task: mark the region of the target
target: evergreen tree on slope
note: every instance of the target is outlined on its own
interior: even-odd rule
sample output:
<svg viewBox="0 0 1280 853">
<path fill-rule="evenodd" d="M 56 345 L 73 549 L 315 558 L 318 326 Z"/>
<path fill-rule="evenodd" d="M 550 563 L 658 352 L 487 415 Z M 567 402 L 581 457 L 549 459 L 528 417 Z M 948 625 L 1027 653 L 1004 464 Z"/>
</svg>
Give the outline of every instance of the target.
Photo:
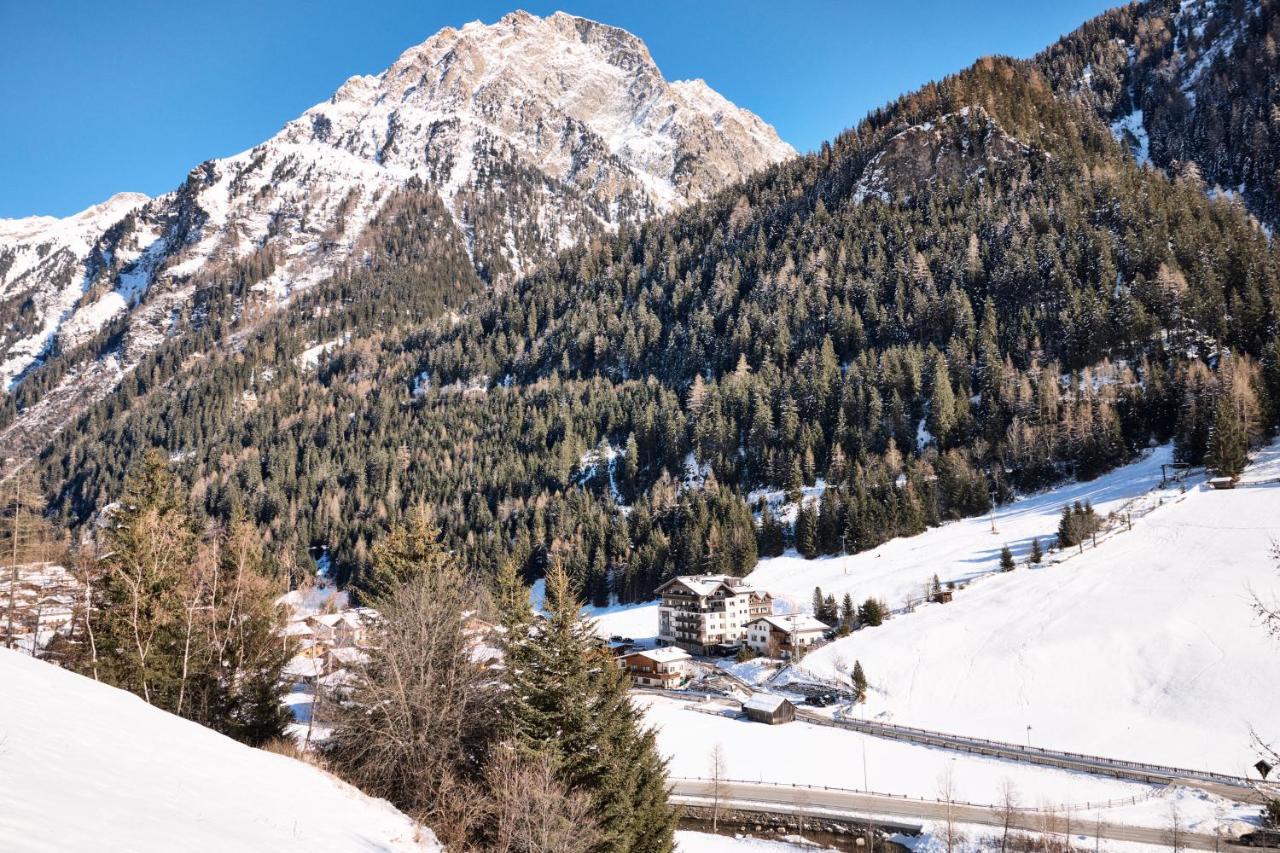
<svg viewBox="0 0 1280 853">
<path fill-rule="evenodd" d="M 641 715 L 626 694 L 626 677 L 594 642 L 590 626 L 581 616 L 581 604 L 562 565 L 554 561 L 546 574 L 545 618 L 533 624 L 514 589 L 518 581 L 511 569 L 503 569 L 498 597 L 504 604 L 504 676 L 507 682 L 504 719 L 519 752 L 529 756 L 549 754 L 557 766 L 557 775 L 569 790 L 585 791 L 594 798 L 604 838 L 598 849 L 603 853 L 665 853 L 673 848 L 675 818 L 666 798 L 665 763 L 658 754 L 652 731 L 642 728 Z"/>
</svg>

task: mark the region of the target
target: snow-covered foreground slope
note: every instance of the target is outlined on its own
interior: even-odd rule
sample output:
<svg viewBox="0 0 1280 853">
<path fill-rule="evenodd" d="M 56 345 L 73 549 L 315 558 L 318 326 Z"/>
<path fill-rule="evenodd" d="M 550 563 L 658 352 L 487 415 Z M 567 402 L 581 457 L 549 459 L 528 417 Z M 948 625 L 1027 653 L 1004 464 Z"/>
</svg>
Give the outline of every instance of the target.
<svg viewBox="0 0 1280 853">
<path fill-rule="evenodd" d="M 0 848 L 9 853 L 77 853 L 81 851 L 298 851 L 302 853 L 440 851 L 434 837 L 384 801 L 373 799 L 313 767 L 289 758 L 246 747 L 210 730 L 148 706 L 136 696 L 0 648 Z"/>
<path fill-rule="evenodd" d="M 1267 636 L 1252 612 L 1252 594 L 1280 597 L 1280 577 L 1272 550 L 1280 532 L 1280 444 L 1264 451 L 1235 491 L 1215 491 L 1201 485 L 1174 497 L 1098 547 L 1058 564 L 993 576 L 961 592 L 950 605 L 931 605 L 831 644 L 805 658 L 802 669 L 827 678 L 860 659 L 872 684 L 867 713 L 893 722 L 1017 742 L 1030 738 L 1035 745 L 1244 775 L 1258 757 L 1251 745 L 1251 727 L 1267 740 L 1280 737 L 1280 644 Z M 917 555 L 923 572 L 932 562 L 945 580 L 960 567 L 963 552 L 990 559 L 976 549 L 981 527 L 954 525 L 896 544 L 899 549 L 921 542 Z M 1021 541 L 1031 530 L 1009 524 Z"/>
</svg>

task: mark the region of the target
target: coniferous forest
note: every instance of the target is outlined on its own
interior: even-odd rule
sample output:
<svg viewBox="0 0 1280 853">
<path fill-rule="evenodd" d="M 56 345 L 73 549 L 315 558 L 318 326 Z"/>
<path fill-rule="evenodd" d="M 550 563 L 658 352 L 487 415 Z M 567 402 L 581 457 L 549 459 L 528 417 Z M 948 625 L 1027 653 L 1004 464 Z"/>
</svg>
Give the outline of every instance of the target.
<svg viewBox="0 0 1280 853">
<path fill-rule="evenodd" d="M 1079 69 L 1092 62 L 1096 89 L 1124 87 L 1097 70 L 1117 36 L 1140 42 L 1152 66 L 1182 43 L 1157 31 L 1169 12 L 1160 3 L 1105 15 L 1031 61 L 991 58 L 877 111 L 816 153 L 782 163 L 679 214 L 591 240 L 511 285 L 488 289 L 428 188 L 412 187 L 390 200 L 368 236 L 368 260 L 306 293 L 282 313 L 254 313 L 252 283 L 270 268 L 270 259 L 207 281 L 193 310 L 196 333 L 172 338 L 44 451 L 40 465 L 55 513 L 75 527 L 118 494 L 130 461 L 152 446 L 171 454 L 202 515 L 250 518 L 301 573 L 326 551 L 343 582 L 367 571 L 373 541 L 416 506 L 430 507 L 448 545 L 470 571 L 486 574 L 510 558 L 532 579 L 558 557 L 592 602 L 641 600 L 676 571 L 749 572 L 758 556 L 793 546 L 807 556 L 862 550 L 1066 478 L 1093 478 L 1153 443 L 1175 441 L 1180 460 L 1228 469 L 1275 423 L 1280 394 L 1277 250 L 1255 218 L 1270 210 L 1208 193 L 1210 175 L 1191 141 L 1151 143 L 1156 164 L 1139 163 L 1106 123 L 1130 105 L 1118 95 L 1079 94 Z M 791 494 L 822 481 L 822 500 L 786 529 L 751 499 L 757 489 Z M 1269 2 L 1249 22 L 1248 39 L 1266 39 L 1276 24 Z M 299 356 L 318 342 L 335 344 L 313 367 Z M 17 406 L 43 386 L 40 371 L 21 386 Z M 1240 153 L 1225 128 L 1216 163 Z M 1251 64 L 1240 86 L 1256 89 Z"/>
</svg>

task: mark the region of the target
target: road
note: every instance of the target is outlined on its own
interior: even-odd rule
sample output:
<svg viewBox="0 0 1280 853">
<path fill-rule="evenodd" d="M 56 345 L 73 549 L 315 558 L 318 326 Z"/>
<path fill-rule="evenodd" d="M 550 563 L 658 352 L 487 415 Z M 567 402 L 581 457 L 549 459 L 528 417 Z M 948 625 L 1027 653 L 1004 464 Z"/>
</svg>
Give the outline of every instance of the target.
<svg viewBox="0 0 1280 853">
<path fill-rule="evenodd" d="M 999 809 L 992 807 L 943 803 L 836 789 L 736 781 L 721 781 L 720 807 L 749 811 L 792 813 L 818 809 L 829 816 L 839 813 L 855 818 L 877 815 L 918 820 L 945 821 L 949 815 L 957 823 L 1002 827 L 1004 817 Z M 1170 830 L 1109 823 L 1098 824 L 1089 814 L 1078 814 L 1071 825 L 1071 835 L 1092 838 L 1096 836 L 1106 840 L 1173 846 Z M 714 800 L 713 783 L 706 780 L 672 779 L 672 800 L 678 804 L 710 806 Z M 1014 812 L 1010 824 L 1012 828 L 1031 832 L 1067 834 L 1066 814 L 1052 816 L 1034 812 Z M 1181 832 L 1178 839 L 1182 848 L 1209 850 L 1248 850 L 1208 835 Z"/>
</svg>

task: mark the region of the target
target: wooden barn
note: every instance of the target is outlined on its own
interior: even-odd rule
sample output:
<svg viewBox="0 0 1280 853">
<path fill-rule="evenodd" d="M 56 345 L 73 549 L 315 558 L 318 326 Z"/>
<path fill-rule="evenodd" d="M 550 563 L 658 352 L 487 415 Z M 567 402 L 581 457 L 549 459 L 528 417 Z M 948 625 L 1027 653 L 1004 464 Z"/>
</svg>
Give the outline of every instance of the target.
<svg viewBox="0 0 1280 853">
<path fill-rule="evenodd" d="M 742 706 L 744 712 L 749 720 L 773 725 L 791 722 L 795 719 L 795 707 L 790 701 L 783 697 L 764 693 L 754 693 Z"/>
</svg>

